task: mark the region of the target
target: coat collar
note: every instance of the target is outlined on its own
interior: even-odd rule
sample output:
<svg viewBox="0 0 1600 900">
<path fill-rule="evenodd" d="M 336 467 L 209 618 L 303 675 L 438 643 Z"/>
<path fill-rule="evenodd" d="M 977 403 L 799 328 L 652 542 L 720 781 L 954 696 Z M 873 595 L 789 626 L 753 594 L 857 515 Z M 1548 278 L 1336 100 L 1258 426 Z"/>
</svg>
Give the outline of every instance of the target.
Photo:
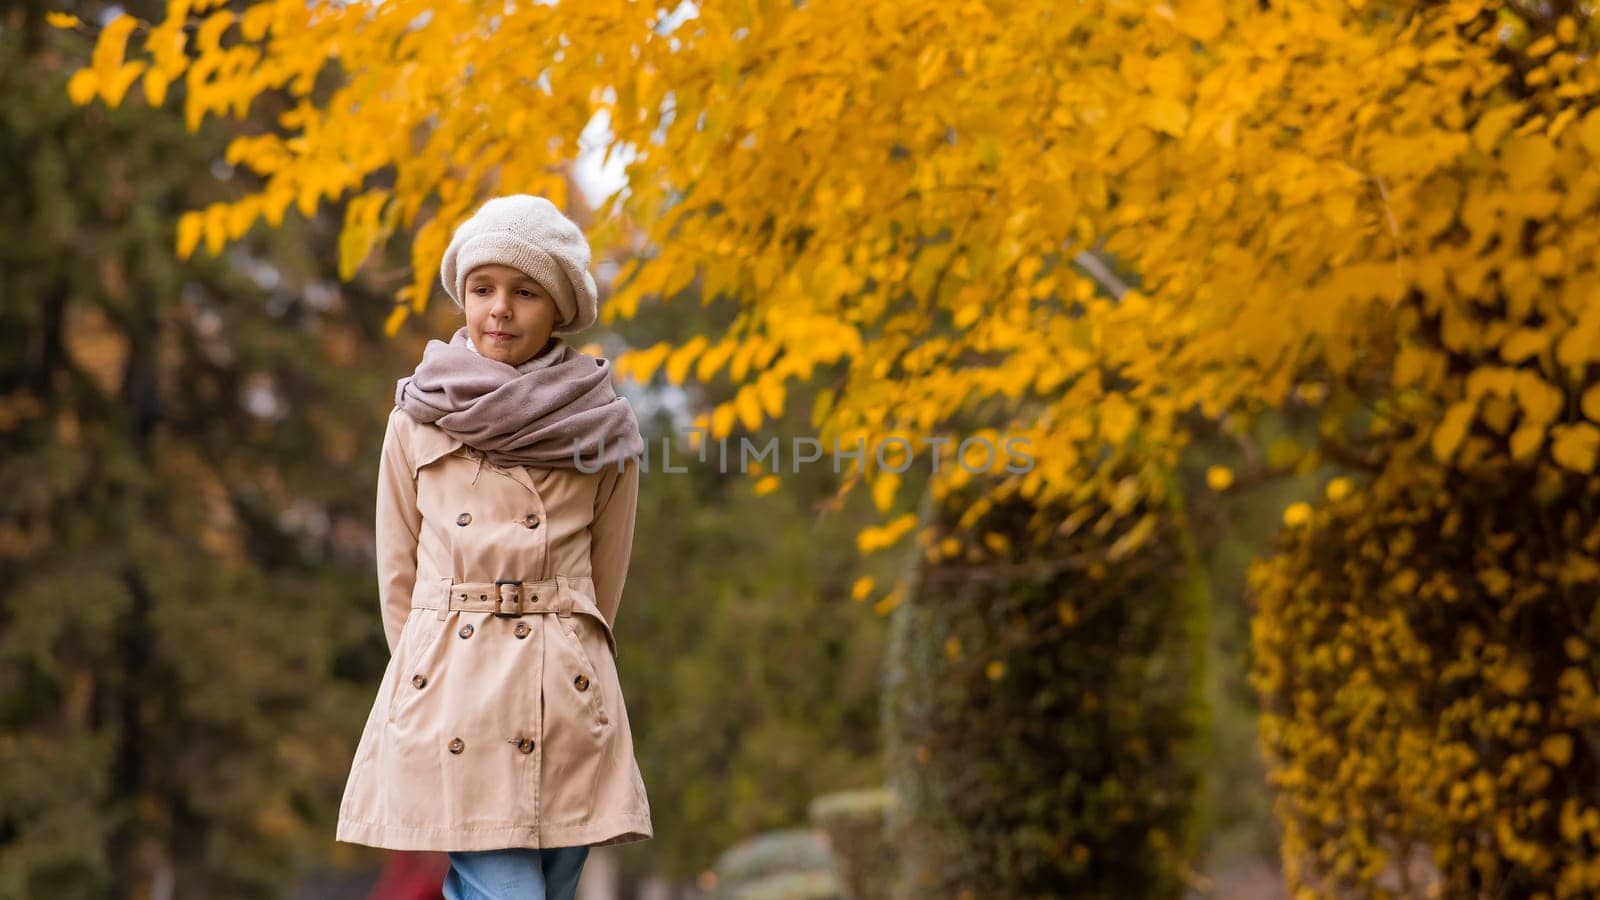
<svg viewBox="0 0 1600 900">
<path fill-rule="evenodd" d="M 444 456 L 448 455 L 464 445 L 461 441 L 435 425 L 417 423 L 412 430 L 411 460 L 413 478 L 424 467 Z"/>
<path fill-rule="evenodd" d="M 459 451 L 466 447 L 465 443 L 434 424 L 413 423 L 411 442 L 412 477 L 416 477 L 418 472 L 427 465 L 443 457 Z M 518 466 L 510 469 L 496 469 L 503 472 L 531 493 L 538 495 L 538 489 L 525 467 Z"/>
</svg>

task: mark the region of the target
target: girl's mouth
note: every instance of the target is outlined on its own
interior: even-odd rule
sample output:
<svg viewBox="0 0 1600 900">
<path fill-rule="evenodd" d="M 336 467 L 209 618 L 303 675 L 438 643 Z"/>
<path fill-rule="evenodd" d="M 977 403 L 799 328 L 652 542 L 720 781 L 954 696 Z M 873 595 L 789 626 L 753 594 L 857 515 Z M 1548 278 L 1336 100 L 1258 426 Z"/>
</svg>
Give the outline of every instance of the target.
<svg viewBox="0 0 1600 900">
<path fill-rule="evenodd" d="M 498 341 L 504 341 L 514 339 L 516 336 L 509 333 L 496 331 L 490 331 L 485 333 L 490 339 Z"/>
</svg>

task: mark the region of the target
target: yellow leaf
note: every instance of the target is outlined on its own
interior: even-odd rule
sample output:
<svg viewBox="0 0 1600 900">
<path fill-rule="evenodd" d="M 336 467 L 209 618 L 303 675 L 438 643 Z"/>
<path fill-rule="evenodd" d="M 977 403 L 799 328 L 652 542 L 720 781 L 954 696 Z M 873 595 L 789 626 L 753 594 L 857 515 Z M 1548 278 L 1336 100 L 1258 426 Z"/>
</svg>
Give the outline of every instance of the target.
<svg viewBox="0 0 1600 900">
<path fill-rule="evenodd" d="M 1155 95 L 1182 100 L 1188 97 L 1190 88 L 1190 80 L 1187 68 L 1187 60 L 1183 58 L 1187 51 L 1176 53 L 1169 53 L 1156 58 L 1150 63 L 1147 75 L 1148 86 Z"/>
<path fill-rule="evenodd" d="M 946 639 L 944 647 L 944 651 L 947 658 L 951 660 L 955 660 L 959 658 L 961 650 L 961 643 L 958 636 L 952 636 Z"/>
<path fill-rule="evenodd" d="M 1100 425 L 1102 437 L 1111 444 L 1120 444 L 1131 434 L 1137 422 L 1137 410 L 1119 394 L 1109 394 L 1102 400 L 1100 412 L 1101 420 Z"/>
<path fill-rule="evenodd" d="M 702 382 L 708 381 L 736 349 L 737 345 L 732 339 L 725 339 L 702 355 L 696 368 L 696 379 Z"/>
<path fill-rule="evenodd" d="M 1452 403 L 1431 435 L 1431 447 L 1436 458 L 1442 462 L 1449 462 L 1453 457 L 1476 414 L 1477 406 L 1476 402 L 1471 400 L 1463 400 Z"/>
<path fill-rule="evenodd" d="M 121 14 L 106 24 L 98 38 L 91 57 L 91 66 L 95 72 L 98 82 L 103 86 L 109 86 L 117 79 L 119 71 L 123 69 L 127 41 L 138 23 L 138 19 L 126 14 Z"/>
<path fill-rule="evenodd" d="M 1534 329 L 1517 329 L 1500 344 L 1500 353 L 1503 360 L 1509 363 L 1517 363 L 1544 350 L 1548 345 L 1551 337 L 1550 333 Z"/>
<path fill-rule="evenodd" d="M 1349 496 L 1354 488 L 1350 478 L 1340 476 L 1330 480 L 1325 489 L 1325 495 L 1331 502 L 1338 502 Z"/>
<path fill-rule="evenodd" d="M 779 476 L 769 474 L 758 480 L 753 489 L 754 495 L 761 496 L 775 491 L 779 486 Z"/>
<path fill-rule="evenodd" d="M 777 419 L 783 413 L 786 391 L 782 378 L 769 371 L 763 373 L 756 381 L 757 392 L 762 408 L 769 418 Z"/>
<path fill-rule="evenodd" d="M 740 421 L 749 432 L 758 430 L 763 420 L 760 405 L 756 395 L 756 387 L 747 384 L 741 387 L 735 395 L 734 405 Z"/>
<path fill-rule="evenodd" d="M 203 214 L 197 211 L 189 211 L 181 214 L 177 227 L 177 244 L 176 248 L 177 256 L 181 259 L 188 259 L 199 241 L 203 233 L 205 218 Z"/>
<path fill-rule="evenodd" d="M 1004 662 L 996 660 L 990 662 L 986 667 L 985 671 L 988 678 L 993 681 L 1001 679 L 1004 676 L 1006 669 Z"/>
<path fill-rule="evenodd" d="M 1600 450 L 1600 429 L 1586 421 L 1571 425 L 1557 425 L 1550 428 L 1553 439 L 1551 453 L 1557 463 L 1570 470 L 1586 474 L 1593 472 L 1597 454 Z"/>
<path fill-rule="evenodd" d="M 84 68 L 77 71 L 68 81 L 67 90 L 71 102 L 79 106 L 88 105 L 94 98 L 99 88 L 97 75 L 92 69 Z"/>
<path fill-rule="evenodd" d="M 1485 153 L 1492 153 L 1500 140 L 1509 130 L 1514 122 L 1522 113 L 1523 109 L 1520 103 L 1511 103 L 1495 107 L 1479 115 L 1471 133 L 1473 143 L 1476 148 Z"/>
<path fill-rule="evenodd" d="M 1600 383 L 1587 388 L 1581 396 L 1580 407 L 1584 415 L 1592 421 L 1600 423 Z"/>
<path fill-rule="evenodd" d="M 225 205 L 221 203 L 210 205 L 205 212 L 204 235 L 207 252 L 214 257 L 219 256 L 226 244 L 226 228 L 227 222 Z"/>
<path fill-rule="evenodd" d="M 669 355 L 664 370 L 668 381 L 675 385 L 681 385 L 687 377 L 689 366 L 698 355 L 702 352 L 709 342 L 705 335 L 697 335 Z"/>
<path fill-rule="evenodd" d="M 256 4 L 245 10 L 240 20 L 240 35 L 246 42 L 253 42 L 258 41 L 266 35 L 274 17 L 278 12 L 275 6 L 271 4 Z"/>
<path fill-rule="evenodd" d="M 146 68 L 146 63 L 142 61 L 132 61 L 124 64 L 114 71 L 110 79 L 101 78 L 102 94 L 108 105 L 114 108 L 120 105 L 131 85 Z"/>
<path fill-rule="evenodd" d="M 1180 138 L 1186 132 L 1190 114 L 1188 106 L 1180 100 L 1168 97 L 1156 97 L 1147 105 L 1144 121 L 1153 129 Z"/>
<path fill-rule="evenodd" d="M 387 336 L 392 337 L 397 333 L 400 327 L 410 314 L 410 308 L 408 303 L 403 303 L 395 306 L 385 321 L 384 329 Z"/>
<path fill-rule="evenodd" d="M 879 513 L 886 513 L 891 507 L 901 481 L 900 475 L 892 472 L 881 472 L 872 479 L 872 495 L 875 506 Z"/>
<path fill-rule="evenodd" d="M 649 348 L 627 351 L 617 362 L 617 374 L 646 385 L 665 359 L 672 346 L 666 342 L 658 342 Z"/>
<path fill-rule="evenodd" d="M 1540 746 L 1540 753 L 1555 766 L 1564 767 L 1571 761 L 1573 748 L 1573 740 L 1569 734 L 1561 733 L 1547 736 Z"/>
<path fill-rule="evenodd" d="M 858 551 L 864 554 L 876 551 L 893 543 L 888 530 L 885 526 L 868 526 L 863 528 L 857 533 L 856 542 Z"/>
<path fill-rule="evenodd" d="M 1159 519 L 1154 514 L 1146 514 L 1108 547 L 1106 553 L 1107 559 L 1114 562 L 1122 559 L 1143 545 L 1154 531 Z"/>
<path fill-rule="evenodd" d="M 293 200 L 293 191 L 282 186 L 278 179 L 274 179 L 268 186 L 263 199 L 263 215 L 270 226 L 277 227 L 282 223 L 284 213 Z"/>
<path fill-rule="evenodd" d="M 1545 278 L 1555 278 L 1561 275 L 1565 270 L 1566 265 L 1561 248 L 1553 245 L 1547 245 L 1539 250 L 1535 257 L 1534 264 L 1534 269 L 1536 273 Z"/>
<path fill-rule="evenodd" d="M 725 402 L 717 406 L 713 412 L 711 423 L 711 437 L 716 440 L 724 439 L 730 434 L 735 418 L 735 412 L 732 404 Z"/>
<path fill-rule="evenodd" d="M 1312 510 L 1308 503 L 1302 502 L 1296 502 L 1287 507 L 1283 514 L 1283 521 L 1286 526 L 1296 527 L 1309 522 L 1312 516 Z"/>
<path fill-rule="evenodd" d="M 859 602 L 863 601 L 870 593 L 875 583 L 875 579 L 871 576 L 862 576 L 853 583 L 851 590 L 851 594 L 852 600 Z"/>
<path fill-rule="evenodd" d="M 1177 4 L 1175 23 L 1180 30 L 1199 41 L 1206 42 L 1218 37 L 1227 25 L 1227 17 L 1223 4 L 1218 0 L 1188 0 Z"/>
<path fill-rule="evenodd" d="M 166 74 L 158 69 L 152 69 L 145 73 L 143 81 L 146 99 L 150 107 L 158 107 L 164 102 L 169 84 L 169 80 Z"/>
<path fill-rule="evenodd" d="M 1213 465 L 1208 468 L 1205 475 L 1208 486 L 1215 491 L 1224 491 L 1232 485 L 1234 478 L 1234 474 L 1228 467 Z"/>
<path fill-rule="evenodd" d="M 1401 349 L 1395 359 L 1394 368 L 1394 376 L 1397 386 L 1408 386 L 1421 383 L 1438 372 L 1443 362 L 1442 357 L 1437 352 L 1412 345 L 1407 345 Z"/>
<path fill-rule="evenodd" d="M 1512 458 L 1519 461 L 1525 461 L 1533 458 L 1543 444 L 1546 433 L 1546 427 L 1541 423 L 1525 423 L 1514 430 L 1510 438 L 1509 448 Z"/>
<path fill-rule="evenodd" d="M 203 53 L 216 52 L 220 47 L 221 37 L 234 22 L 237 16 L 231 11 L 224 8 L 209 15 L 196 31 L 196 49 Z"/>
<path fill-rule="evenodd" d="M 316 214 L 321 192 L 319 183 L 308 176 L 300 185 L 296 195 L 295 204 L 297 209 L 303 217 L 310 218 Z"/>
<path fill-rule="evenodd" d="M 1589 652 L 1589 648 L 1581 638 L 1574 636 L 1568 636 L 1563 643 L 1563 647 L 1568 657 L 1574 661 L 1581 661 L 1587 658 Z"/>
<path fill-rule="evenodd" d="M 60 29 L 74 29 L 80 27 L 83 23 L 76 15 L 55 11 L 48 11 L 46 15 L 46 22 L 50 27 Z"/>
<path fill-rule="evenodd" d="M 1579 133 L 1580 142 L 1591 157 L 1600 158 L 1600 107 L 1589 111 L 1581 123 Z"/>
<path fill-rule="evenodd" d="M 739 344 L 734 352 L 729 368 L 729 375 L 736 383 L 745 380 L 747 370 L 753 359 L 754 354 L 762 348 L 763 340 L 759 335 L 752 334 L 746 337 L 743 342 Z"/>
<path fill-rule="evenodd" d="M 1542 187 L 1554 167 L 1556 152 L 1553 144 L 1543 133 L 1513 136 L 1501 148 L 1501 164 L 1509 186 L 1514 191 L 1524 191 Z"/>
<path fill-rule="evenodd" d="M 390 196 L 389 190 L 378 189 L 368 192 L 351 200 L 346 206 L 344 222 L 339 237 L 339 272 L 342 280 L 349 281 L 370 253 L 381 232 L 381 213 Z"/>
<path fill-rule="evenodd" d="M 1530 679 L 1529 673 L 1525 667 L 1513 664 L 1508 664 L 1498 672 L 1494 679 L 1496 686 L 1504 693 L 1510 696 L 1519 696 L 1526 688 Z"/>
<path fill-rule="evenodd" d="M 1518 370 L 1516 374 L 1515 391 L 1520 406 L 1527 421 L 1535 423 L 1546 423 L 1555 419 L 1560 413 L 1565 405 L 1565 397 L 1562 392 L 1529 370 Z"/>
</svg>

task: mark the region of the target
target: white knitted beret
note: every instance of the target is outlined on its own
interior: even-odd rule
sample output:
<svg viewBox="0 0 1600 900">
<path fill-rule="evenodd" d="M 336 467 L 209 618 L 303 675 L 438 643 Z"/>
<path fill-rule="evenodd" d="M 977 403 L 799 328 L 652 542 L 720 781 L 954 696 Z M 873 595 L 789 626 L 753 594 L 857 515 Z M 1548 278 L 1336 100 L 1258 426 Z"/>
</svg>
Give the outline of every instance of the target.
<svg viewBox="0 0 1600 900">
<path fill-rule="evenodd" d="M 495 262 L 518 269 L 539 283 L 555 301 L 560 318 L 553 333 L 569 334 L 589 328 L 597 321 L 598 294 L 596 284 L 588 269 L 592 252 L 581 229 L 546 198 L 525 194 L 517 194 L 490 199 L 456 229 L 441 262 L 441 282 L 455 305 L 464 308 L 465 281 L 473 268 Z"/>
</svg>

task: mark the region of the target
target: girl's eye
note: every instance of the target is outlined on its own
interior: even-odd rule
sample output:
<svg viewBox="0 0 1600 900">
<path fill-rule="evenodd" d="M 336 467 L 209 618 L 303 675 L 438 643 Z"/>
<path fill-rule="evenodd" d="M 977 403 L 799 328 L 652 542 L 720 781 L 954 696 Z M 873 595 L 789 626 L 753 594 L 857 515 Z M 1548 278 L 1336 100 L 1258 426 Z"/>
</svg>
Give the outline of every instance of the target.
<svg viewBox="0 0 1600 900">
<path fill-rule="evenodd" d="M 526 296 L 532 296 L 531 290 L 523 289 L 519 289 L 519 293 Z"/>
</svg>

